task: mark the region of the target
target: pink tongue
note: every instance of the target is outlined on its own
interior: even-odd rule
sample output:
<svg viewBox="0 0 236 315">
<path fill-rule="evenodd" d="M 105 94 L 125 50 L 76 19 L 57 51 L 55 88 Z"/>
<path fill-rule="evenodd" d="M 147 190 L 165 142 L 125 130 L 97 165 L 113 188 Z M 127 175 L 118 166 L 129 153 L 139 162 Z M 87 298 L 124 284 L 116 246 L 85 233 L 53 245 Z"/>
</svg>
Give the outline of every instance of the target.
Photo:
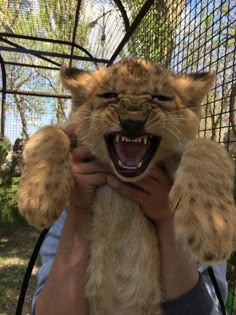
<svg viewBox="0 0 236 315">
<path fill-rule="evenodd" d="M 143 143 L 137 143 L 131 142 L 127 143 L 123 142 L 114 143 L 116 152 L 118 155 L 120 160 L 127 166 L 136 166 L 141 161 L 147 150 L 147 148 L 148 146 Z"/>
</svg>

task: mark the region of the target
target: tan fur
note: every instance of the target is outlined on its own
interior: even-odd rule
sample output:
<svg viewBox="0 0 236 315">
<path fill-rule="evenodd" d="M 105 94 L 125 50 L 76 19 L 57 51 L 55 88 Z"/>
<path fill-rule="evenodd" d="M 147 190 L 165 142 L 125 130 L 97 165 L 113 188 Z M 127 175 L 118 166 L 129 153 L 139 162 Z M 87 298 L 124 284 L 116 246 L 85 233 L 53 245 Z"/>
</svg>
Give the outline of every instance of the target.
<svg viewBox="0 0 236 315">
<path fill-rule="evenodd" d="M 107 68 L 102 68 L 93 73 L 62 68 L 61 75 L 64 85 L 72 91 L 72 112 L 66 124 L 75 124 L 78 142 L 85 145 L 100 162 L 114 166 L 108 153 L 104 136 L 121 130 L 120 120 L 128 119 L 145 121 L 145 132 L 162 137 L 160 145 L 144 173 L 138 176 L 129 178 L 121 175 L 114 169 L 120 180 L 134 182 L 146 175 L 154 164 L 165 166 L 174 182 L 170 195 L 170 206 L 175 215 L 175 225 L 177 236 L 183 239 L 185 247 L 201 261 L 208 264 L 228 258 L 233 249 L 233 242 L 235 221 L 235 207 L 231 190 L 233 181 L 234 169 L 226 151 L 220 145 L 205 139 L 196 139 L 199 122 L 200 104 L 214 81 L 215 74 L 196 75 L 174 74 L 161 66 L 149 61 L 140 59 L 125 61 Z M 93 207 L 93 220 L 91 232 L 91 256 L 88 268 L 88 281 L 86 289 L 91 315 L 162 315 L 161 304 L 160 269 L 158 243 L 152 222 L 144 216 L 138 205 L 124 198 L 105 185 L 98 189 Z M 37 226 L 48 226 L 60 215 L 69 199 L 72 181 L 69 165 L 70 144 L 61 127 L 51 126 L 39 130 L 27 143 L 25 151 L 25 167 L 22 175 L 18 192 L 18 203 L 21 213 L 26 216 L 29 222 Z M 166 101 L 154 101 L 151 95 L 162 95 L 172 98 Z M 117 92 L 118 98 L 108 99 L 100 96 L 109 92 Z"/>
</svg>

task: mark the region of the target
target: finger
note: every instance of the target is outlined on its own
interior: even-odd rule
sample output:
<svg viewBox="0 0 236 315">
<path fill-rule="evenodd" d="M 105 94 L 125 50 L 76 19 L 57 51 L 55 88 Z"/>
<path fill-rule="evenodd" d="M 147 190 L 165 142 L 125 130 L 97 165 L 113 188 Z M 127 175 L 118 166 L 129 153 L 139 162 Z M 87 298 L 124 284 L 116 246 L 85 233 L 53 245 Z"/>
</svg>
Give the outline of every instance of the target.
<svg viewBox="0 0 236 315">
<path fill-rule="evenodd" d="M 97 164 L 92 162 L 87 162 L 89 163 L 72 163 L 71 167 L 72 173 L 77 174 L 91 174 L 102 173 L 107 174 L 106 170 L 102 167 L 98 165 Z"/>
<path fill-rule="evenodd" d="M 155 166 L 156 167 L 152 168 L 149 174 L 149 177 L 153 178 L 154 180 L 158 180 L 160 182 L 166 181 L 170 180 L 170 178 L 167 172 L 164 168 Z"/>
<path fill-rule="evenodd" d="M 98 161 L 93 162 L 100 166 L 109 173 L 111 174 L 115 174 L 115 173 L 111 165 L 110 164 L 106 164 L 102 162 Z"/>
<path fill-rule="evenodd" d="M 161 182 L 159 181 L 155 178 L 149 176 L 147 177 L 142 179 L 135 183 L 135 184 L 139 187 L 144 191 L 149 194 L 150 194 L 157 191 L 159 189 Z"/>
<path fill-rule="evenodd" d="M 67 135 L 70 140 L 71 144 L 71 148 L 72 148 L 76 147 L 77 143 L 77 137 L 75 133 L 76 124 L 75 126 L 75 124 L 71 124 L 66 126 L 65 126 L 64 130 L 63 130 L 66 135 Z"/>
<path fill-rule="evenodd" d="M 110 173 L 114 172 L 113 171 L 112 167 L 110 165 L 106 164 L 103 163 L 97 160 L 96 159 L 90 152 L 87 148 L 81 145 L 79 146 L 73 150 L 71 157 L 72 162 L 74 163 L 81 162 L 86 163 L 90 163 L 90 162 L 99 166 L 104 170 L 105 170 Z"/>
<path fill-rule="evenodd" d="M 115 177 L 111 175 L 110 175 L 108 176 L 107 177 L 107 182 L 115 191 L 119 192 L 122 196 L 126 197 L 130 200 L 134 201 L 141 204 L 142 203 L 146 200 L 147 195 L 145 192 L 141 191 L 138 189 L 122 182 Z"/>
<path fill-rule="evenodd" d="M 159 167 L 156 167 L 155 165 L 155 167 L 151 169 L 150 173 L 144 178 L 143 178 L 135 183 L 140 188 L 148 193 L 152 193 L 159 189 L 161 183 L 161 185 L 169 180 L 169 178 L 165 170 Z"/>
<path fill-rule="evenodd" d="M 87 161 L 92 158 L 92 155 L 88 149 L 84 146 L 80 145 L 72 150 L 71 154 L 71 158 L 73 162 L 79 162 Z"/>
<path fill-rule="evenodd" d="M 80 187 L 97 187 L 106 184 L 107 180 L 107 174 L 101 173 L 99 174 L 79 174 L 79 176 L 75 176 L 75 181 L 78 185 Z"/>
<path fill-rule="evenodd" d="M 73 138 L 75 135 L 75 130 L 76 126 L 75 124 L 72 124 L 65 126 L 64 129 L 65 134 L 70 138 Z"/>
<path fill-rule="evenodd" d="M 157 167 L 156 167 L 152 169 L 148 176 L 136 182 L 135 185 L 136 186 L 148 194 L 152 194 L 151 195 L 156 193 L 160 190 L 160 186 L 162 186 L 171 185 L 171 181 L 167 173 L 164 169 Z"/>
</svg>

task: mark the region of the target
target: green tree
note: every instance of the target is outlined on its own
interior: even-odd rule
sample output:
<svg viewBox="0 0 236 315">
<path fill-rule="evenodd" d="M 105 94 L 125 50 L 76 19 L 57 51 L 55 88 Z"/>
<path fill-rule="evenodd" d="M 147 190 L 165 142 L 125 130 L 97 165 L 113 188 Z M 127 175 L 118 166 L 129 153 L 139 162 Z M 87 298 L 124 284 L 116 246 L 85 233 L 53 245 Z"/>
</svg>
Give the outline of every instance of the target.
<svg viewBox="0 0 236 315">
<path fill-rule="evenodd" d="M 6 159 L 9 151 L 10 151 L 12 147 L 10 142 L 8 138 L 4 137 L 0 137 L 0 170 L 2 170 L 5 163 L 6 163 Z"/>
<path fill-rule="evenodd" d="M 175 32 L 180 21 L 181 17 L 181 12 L 185 4 L 185 0 L 168 0 L 166 1 L 162 0 L 160 1 L 156 1 L 151 7 L 136 30 L 128 45 L 128 52 L 133 56 L 146 57 L 166 65 L 166 66 L 170 66 L 170 64 L 175 42 Z M 145 2 L 144 0 L 124 0 L 123 2 L 131 16 L 130 17 L 132 21 Z"/>
<path fill-rule="evenodd" d="M 12 147 L 10 142 L 8 138 L 5 137 L 1 137 L 0 140 L 0 223 L 4 222 L 5 223 L 11 221 L 15 215 L 16 211 L 16 193 L 15 191 L 10 194 L 9 193 L 9 189 L 12 188 L 13 181 L 13 177 L 11 165 L 11 161 L 8 157 L 8 156 L 11 151 Z"/>
</svg>

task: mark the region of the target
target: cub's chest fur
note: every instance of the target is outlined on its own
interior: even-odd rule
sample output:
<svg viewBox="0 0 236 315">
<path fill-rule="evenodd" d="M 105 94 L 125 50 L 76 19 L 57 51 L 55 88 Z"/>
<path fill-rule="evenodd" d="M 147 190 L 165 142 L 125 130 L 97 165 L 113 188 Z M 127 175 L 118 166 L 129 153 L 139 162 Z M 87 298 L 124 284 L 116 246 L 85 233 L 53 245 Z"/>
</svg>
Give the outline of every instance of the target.
<svg viewBox="0 0 236 315">
<path fill-rule="evenodd" d="M 156 165 L 164 166 L 174 181 L 169 197 L 171 210 L 174 214 L 176 235 L 181 238 L 185 247 L 202 262 L 211 263 L 228 258 L 233 249 L 235 214 L 235 207 L 232 194 L 233 167 L 230 158 L 221 146 L 209 140 L 196 138 L 200 117 L 200 104 L 213 83 L 215 75 L 211 73 L 191 74 L 174 74 L 163 67 L 153 62 L 141 59 L 132 59 L 92 72 L 75 69 L 62 68 L 61 73 L 62 82 L 72 92 L 72 108 L 70 116 L 65 125 L 73 125 L 78 142 L 86 146 L 98 161 L 113 168 L 116 175 L 122 181 L 133 183 L 148 175 Z M 86 292 L 90 305 L 90 313 L 98 315 L 138 315 L 162 315 L 161 304 L 160 261 L 158 244 L 154 223 L 146 218 L 137 204 L 122 197 L 106 185 L 97 189 L 97 193 L 93 206 L 93 222 L 90 235 L 91 251 Z M 49 226 L 66 207 L 73 184 L 69 160 L 70 142 L 61 126 L 47 126 L 38 131 L 27 143 L 24 154 L 25 164 L 18 191 L 18 203 L 20 211 L 35 226 Z"/>
</svg>

